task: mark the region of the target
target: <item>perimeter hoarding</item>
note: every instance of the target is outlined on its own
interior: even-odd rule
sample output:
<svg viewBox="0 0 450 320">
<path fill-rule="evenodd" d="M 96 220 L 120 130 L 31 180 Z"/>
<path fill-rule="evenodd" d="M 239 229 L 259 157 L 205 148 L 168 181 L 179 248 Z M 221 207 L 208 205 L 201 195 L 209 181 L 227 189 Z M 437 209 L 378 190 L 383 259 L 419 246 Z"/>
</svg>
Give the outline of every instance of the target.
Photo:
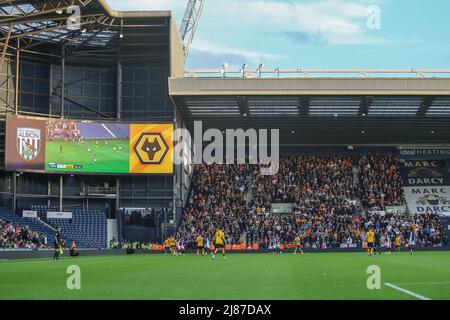
<svg viewBox="0 0 450 320">
<path fill-rule="evenodd" d="M 5 166 L 6 170 L 34 171 L 47 172 L 125 174 L 131 173 L 144 174 L 173 174 L 173 124 L 141 124 L 102 122 L 90 122 L 70 120 L 60 120 L 10 116 L 6 119 L 6 143 Z"/>
</svg>

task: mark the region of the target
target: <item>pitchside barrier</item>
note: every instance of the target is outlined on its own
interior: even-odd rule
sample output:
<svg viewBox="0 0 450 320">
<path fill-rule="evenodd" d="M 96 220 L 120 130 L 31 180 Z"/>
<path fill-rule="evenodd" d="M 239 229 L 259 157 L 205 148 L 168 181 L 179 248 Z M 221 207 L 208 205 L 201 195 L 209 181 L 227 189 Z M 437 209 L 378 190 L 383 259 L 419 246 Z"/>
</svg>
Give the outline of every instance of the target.
<svg viewBox="0 0 450 320">
<path fill-rule="evenodd" d="M 53 255 L 53 250 L 41 250 L 37 251 L 25 250 L 0 250 L 0 261 L 4 260 L 25 259 L 52 259 Z M 126 250 L 122 249 L 105 249 L 101 250 L 89 249 L 77 249 L 81 257 L 105 256 L 120 255 L 126 255 Z M 329 248 L 325 249 L 313 248 L 302 248 L 305 253 L 365 253 L 365 249 L 360 247 L 354 247 L 352 248 Z M 227 253 L 236 254 L 267 254 L 271 252 L 264 248 L 256 250 L 228 250 Z M 430 247 L 422 248 L 415 247 L 415 251 L 450 251 L 450 246 L 443 246 L 434 248 Z M 149 255 L 156 254 L 160 255 L 164 254 L 164 250 L 143 250 L 139 249 L 135 250 L 135 254 L 145 254 Z M 293 252 L 293 248 L 286 248 L 281 252 L 288 254 Z M 61 256 L 66 259 L 73 259 L 69 255 L 68 250 Z M 187 253 L 193 254 L 197 252 L 195 249 L 188 249 Z M 407 252 L 408 248 L 406 247 L 402 247 L 402 252 Z"/>
</svg>

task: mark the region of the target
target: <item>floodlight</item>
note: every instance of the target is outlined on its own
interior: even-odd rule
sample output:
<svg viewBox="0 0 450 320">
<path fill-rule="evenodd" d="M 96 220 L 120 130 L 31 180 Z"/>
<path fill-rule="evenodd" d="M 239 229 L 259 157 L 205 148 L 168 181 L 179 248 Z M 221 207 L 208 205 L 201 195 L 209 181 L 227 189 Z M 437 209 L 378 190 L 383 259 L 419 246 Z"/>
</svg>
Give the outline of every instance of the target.
<svg viewBox="0 0 450 320">
<path fill-rule="evenodd" d="M 225 64 L 222 64 L 220 71 L 220 72 L 224 78 L 225 76 L 225 69 L 228 68 L 228 63 L 223 63 Z"/>
<path fill-rule="evenodd" d="M 248 64 L 246 63 L 242 65 L 241 74 L 242 72 L 242 77 L 245 77 L 245 69 L 247 68 Z"/>
<path fill-rule="evenodd" d="M 258 72 L 258 76 L 261 77 L 262 71 L 262 67 L 263 69 L 264 65 L 263 63 L 260 63 L 257 70 Z"/>
</svg>

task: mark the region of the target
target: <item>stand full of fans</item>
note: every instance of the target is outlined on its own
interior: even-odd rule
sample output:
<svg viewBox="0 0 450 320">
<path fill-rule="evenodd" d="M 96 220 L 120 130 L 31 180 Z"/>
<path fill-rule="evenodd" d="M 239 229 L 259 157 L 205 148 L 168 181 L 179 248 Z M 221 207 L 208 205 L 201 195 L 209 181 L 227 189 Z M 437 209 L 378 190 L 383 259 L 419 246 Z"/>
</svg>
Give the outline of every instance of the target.
<svg viewBox="0 0 450 320">
<path fill-rule="evenodd" d="M 210 165 L 202 164 L 195 167 L 192 189 L 176 237 L 185 243 L 188 248 L 195 248 L 198 234 L 211 242 L 216 228 L 224 230 L 229 244 L 243 244 L 247 247 L 257 244 L 260 248 L 268 248 L 270 242 L 292 243 L 297 235 L 301 236 L 302 246 L 314 248 L 329 248 L 347 246 L 363 246 L 365 242 L 365 232 L 371 227 L 385 239 L 392 239 L 399 234 L 405 243 L 413 227 L 417 232 L 417 246 L 434 247 L 449 243 L 436 214 L 427 213 L 419 215 L 397 214 L 372 214 L 373 211 L 382 211 L 388 206 L 405 206 L 405 201 L 398 161 L 393 155 L 364 154 L 356 158 L 346 155 L 299 155 L 280 158 L 279 172 L 275 175 L 267 176 L 260 175 L 260 165 Z M 275 203 L 293 203 L 293 210 L 289 213 L 272 213 L 271 206 Z"/>
<path fill-rule="evenodd" d="M 0 219 L 0 249 L 29 249 L 34 250 L 45 249 L 49 249 L 47 235 L 43 233 L 39 233 L 32 230 L 27 226 L 21 227 L 20 225 L 16 225 L 8 221 L 4 221 Z"/>
</svg>

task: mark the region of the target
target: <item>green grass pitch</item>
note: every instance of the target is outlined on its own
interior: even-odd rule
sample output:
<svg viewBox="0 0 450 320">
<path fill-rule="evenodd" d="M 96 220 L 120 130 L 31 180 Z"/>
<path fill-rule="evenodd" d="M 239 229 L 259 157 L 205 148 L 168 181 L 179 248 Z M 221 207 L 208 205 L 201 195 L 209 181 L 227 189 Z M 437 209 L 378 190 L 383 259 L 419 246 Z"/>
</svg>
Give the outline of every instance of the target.
<svg viewBox="0 0 450 320">
<path fill-rule="evenodd" d="M 450 299 L 450 252 L 418 252 L 412 257 L 407 251 L 399 254 L 384 255 L 369 257 L 363 253 L 317 253 L 301 255 L 283 254 L 276 256 L 268 254 L 229 254 L 226 261 L 219 255 L 214 263 L 210 256 L 200 257 L 190 254 L 183 256 L 146 255 L 81 257 L 73 258 L 65 256 L 59 262 L 50 259 L 0 261 L 0 299 L 164 299 L 168 300 L 195 299 L 218 300 L 282 299 L 293 300 L 312 299 L 401 300 L 416 299 L 415 297 L 387 286 L 383 283 L 389 283 L 430 299 Z M 78 265 L 81 271 L 81 290 L 68 290 L 66 286 L 68 275 L 66 271 L 69 265 Z M 381 270 L 381 290 L 369 290 L 366 285 L 369 275 L 366 271 L 370 265 L 378 265 Z"/>
<path fill-rule="evenodd" d="M 129 160 L 130 148 L 128 139 L 112 139 L 110 140 L 89 140 L 82 143 L 72 142 L 50 141 L 46 142 L 46 171 L 73 172 L 102 173 L 129 173 Z M 49 163 L 53 163 L 69 165 L 81 165 L 83 169 L 59 169 L 49 168 Z M 96 156 L 97 162 L 93 161 Z"/>
</svg>

